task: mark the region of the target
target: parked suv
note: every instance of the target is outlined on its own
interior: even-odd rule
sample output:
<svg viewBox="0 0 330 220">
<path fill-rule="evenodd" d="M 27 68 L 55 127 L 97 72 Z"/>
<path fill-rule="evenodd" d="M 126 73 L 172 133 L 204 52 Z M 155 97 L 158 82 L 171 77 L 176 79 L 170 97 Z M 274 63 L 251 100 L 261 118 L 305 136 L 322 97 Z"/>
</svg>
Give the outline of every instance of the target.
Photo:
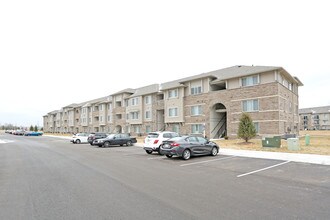
<svg viewBox="0 0 330 220">
<path fill-rule="evenodd" d="M 178 137 L 179 135 L 178 133 L 174 132 L 166 131 L 162 131 L 164 132 L 152 132 L 148 133 L 148 134 L 144 141 L 144 148 L 143 148 L 146 152 L 146 153 L 150 154 L 155 151 L 161 154 L 160 147 L 163 143 L 163 141 L 167 140 L 171 138 Z"/>
<path fill-rule="evenodd" d="M 95 132 L 97 133 L 92 133 L 88 136 L 87 140 L 89 144 L 90 142 L 90 145 L 93 145 L 93 141 L 97 139 L 106 138 L 109 134 L 104 133 L 100 132 Z"/>
</svg>

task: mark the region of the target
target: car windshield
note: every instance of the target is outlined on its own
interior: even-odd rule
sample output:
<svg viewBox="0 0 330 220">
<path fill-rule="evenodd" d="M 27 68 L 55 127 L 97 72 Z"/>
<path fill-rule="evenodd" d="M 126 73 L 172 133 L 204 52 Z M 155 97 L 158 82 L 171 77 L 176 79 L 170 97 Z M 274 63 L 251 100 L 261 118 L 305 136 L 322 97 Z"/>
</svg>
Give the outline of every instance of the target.
<svg viewBox="0 0 330 220">
<path fill-rule="evenodd" d="M 158 138 L 159 134 L 157 133 L 149 133 L 147 137 L 150 138 Z"/>
</svg>

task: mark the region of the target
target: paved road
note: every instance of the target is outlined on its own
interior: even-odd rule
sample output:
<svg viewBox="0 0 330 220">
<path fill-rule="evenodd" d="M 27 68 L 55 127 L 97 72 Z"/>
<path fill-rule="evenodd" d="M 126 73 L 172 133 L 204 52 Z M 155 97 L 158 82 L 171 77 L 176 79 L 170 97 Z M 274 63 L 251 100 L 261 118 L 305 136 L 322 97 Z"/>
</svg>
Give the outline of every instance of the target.
<svg viewBox="0 0 330 220">
<path fill-rule="evenodd" d="M 167 159 L 156 154 L 148 155 L 139 147 L 123 147 L 97 148 L 86 144 L 74 145 L 65 140 L 47 137 L 26 137 L 7 135 L 0 135 L 0 213 L 0 219 L 189 219 L 330 219 L 330 166 L 315 165 L 282 161 L 236 157 L 221 155 L 214 157 L 200 157 L 185 161 L 178 158 Z"/>
</svg>

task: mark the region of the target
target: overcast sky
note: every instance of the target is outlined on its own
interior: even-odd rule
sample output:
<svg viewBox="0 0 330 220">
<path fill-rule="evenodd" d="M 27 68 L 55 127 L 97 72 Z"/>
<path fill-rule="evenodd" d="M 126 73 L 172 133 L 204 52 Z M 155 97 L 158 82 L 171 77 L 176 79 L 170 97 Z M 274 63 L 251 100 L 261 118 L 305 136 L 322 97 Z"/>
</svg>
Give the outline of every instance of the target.
<svg viewBox="0 0 330 220">
<path fill-rule="evenodd" d="M 300 108 L 330 105 L 330 20 L 329 5 L 326 0 L 300 1 L 281 0 L 269 1 L 243 0 L 217 1 L 169 0 L 163 1 L 149 0 L 92 1 L 80 0 L 6 0 L 0 2 L 0 124 L 10 123 L 18 125 L 42 125 L 42 116 L 63 106 L 105 96 L 126 88 L 136 88 L 155 83 L 160 83 L 184 77 L 237 65 L 250 65 L 281 66 L 304 83 L 299 92 Z"/>
</svg>

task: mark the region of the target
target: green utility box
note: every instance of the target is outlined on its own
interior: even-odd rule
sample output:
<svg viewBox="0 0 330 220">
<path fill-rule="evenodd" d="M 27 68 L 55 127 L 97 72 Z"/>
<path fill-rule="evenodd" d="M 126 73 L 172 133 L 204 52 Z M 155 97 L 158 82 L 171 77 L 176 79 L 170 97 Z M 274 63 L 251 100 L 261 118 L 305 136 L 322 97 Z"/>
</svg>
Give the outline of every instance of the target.
<svg viewBox="0 0 330 220">
<path fill-rule="evenodd" d="M 308 146 L 310 145 L 310 136 L 311 135 L 307 134 L 305 136 L 305 145 Z"/>
<path fill-rule="evenodd" d="M 277 147 L 277 148 L 281 147 L 281 136 L 275 136 L 273 137 L 264 137 L 262 140 L 262 146 L 265 147 Z"/>
<path fill-rule="evenodd" d="M 299 141 L 299 139 L 297 138 L 288 138 L 287 141 L 288 146 L 288 150 L 293 150 L 295 151 L 300 150 Z"/>
</svg>

